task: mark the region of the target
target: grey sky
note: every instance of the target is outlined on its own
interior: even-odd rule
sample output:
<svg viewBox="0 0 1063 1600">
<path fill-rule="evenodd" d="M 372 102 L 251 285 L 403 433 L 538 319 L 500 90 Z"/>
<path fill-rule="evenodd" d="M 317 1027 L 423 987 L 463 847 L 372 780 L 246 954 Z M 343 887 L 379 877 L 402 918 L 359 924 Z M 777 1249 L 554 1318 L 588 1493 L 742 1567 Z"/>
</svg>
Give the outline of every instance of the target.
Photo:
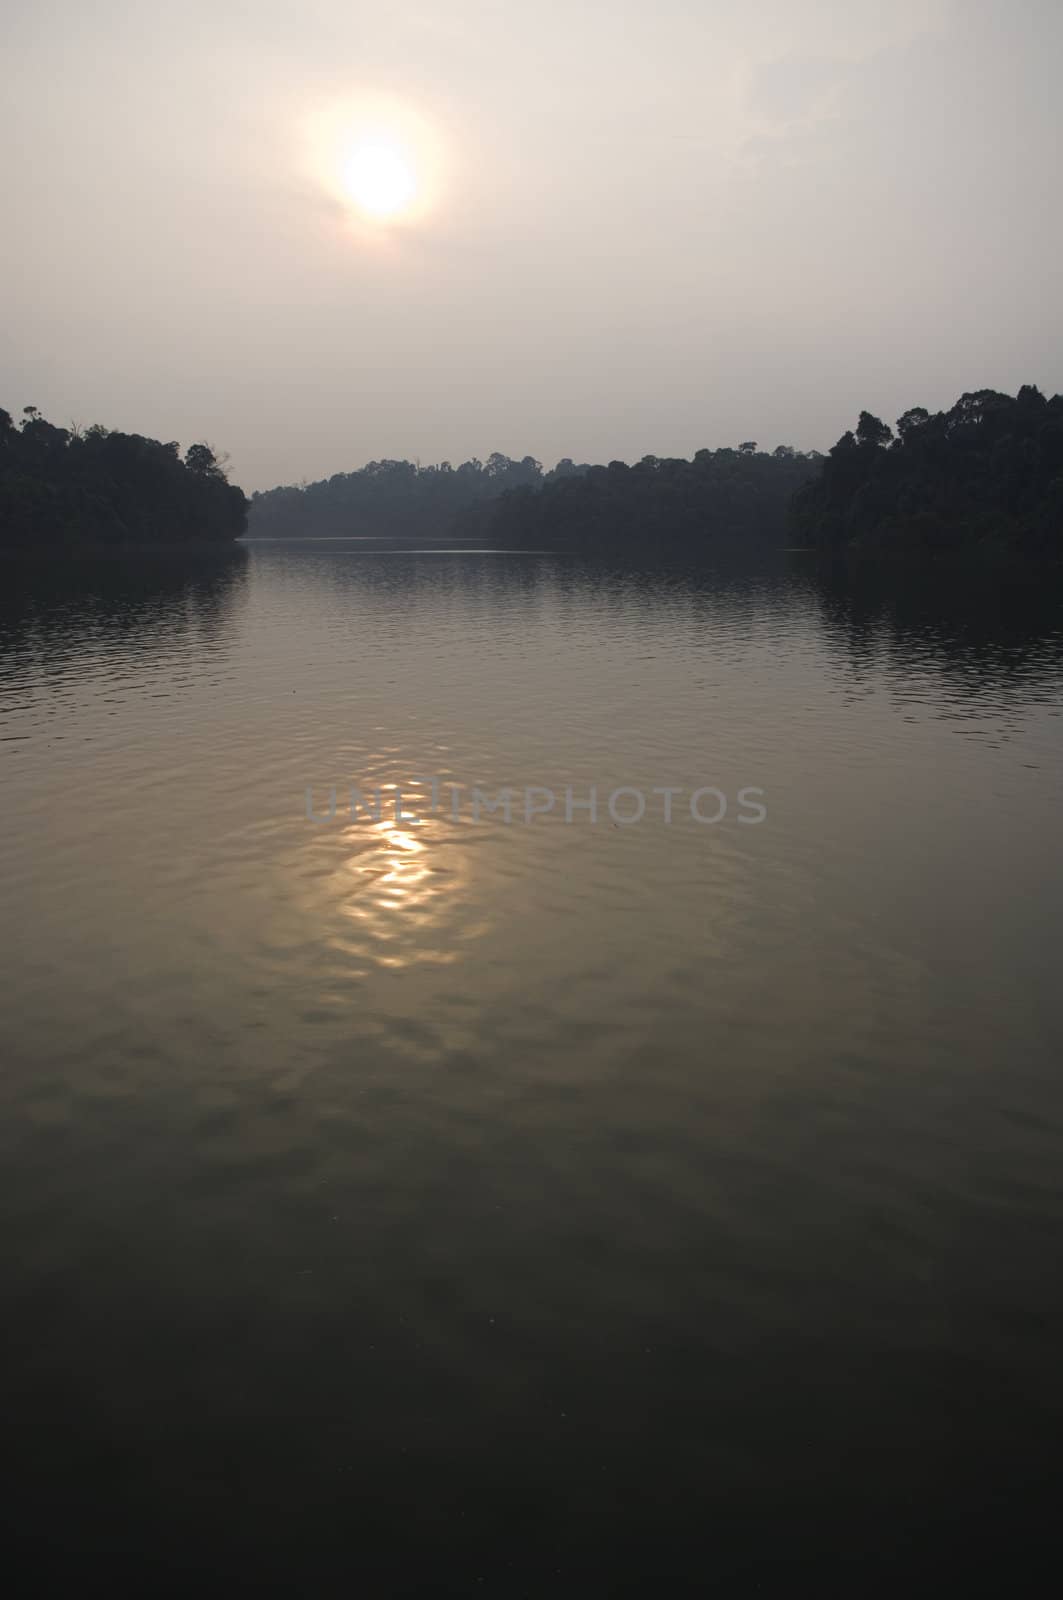
<svg viewBox="0 0 1063 1600">
<path fill-rule="evenodd" d="M 1 406 L 38 405 L 54 422 L 99 420 L 166 439 L 206 438 L 231 452 L 234 476 L 248 488 L 327 475 L 385 455 L 458 460 L 491 452 L 609 460 L 741 441 L 827 447 L 866 405 L 891 419 L 910 404 L 947 405 L 966 387 L 1063 389 L 1060 295 L 1063 8 L 1056 0 L 812 0 L 500 1 L 192 0 L 176 8 L 102 0 L 0 0 L 4 65 Z M 429 213 L 390 229 L 355 226 L 308 142 L 315 118 L 388 95 L 425 127 L 445 177 Z"/>
</svg>

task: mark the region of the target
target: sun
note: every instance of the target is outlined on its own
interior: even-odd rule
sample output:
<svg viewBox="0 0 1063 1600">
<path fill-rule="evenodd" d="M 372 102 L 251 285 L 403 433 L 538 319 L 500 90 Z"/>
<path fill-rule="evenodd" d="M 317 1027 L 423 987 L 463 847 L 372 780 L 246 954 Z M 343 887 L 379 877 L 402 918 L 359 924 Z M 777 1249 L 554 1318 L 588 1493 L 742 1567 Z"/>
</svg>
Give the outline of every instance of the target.
<svg viewBox="0 0 1063 1600">
<path fill-rule="evenodd" d="M 426 227 L 439 212 L 451 189 L 452 160 L 444 130 L 422 110 L 397 97 L 364 88 L 306 109 L 300 122 L 303 153 L 299 159 L 303 177 L 326 192 L 332 216 L 339 220 L 345 234 L 359 246 L 387 247 L 403 233 Z"/>
<path fill-rule="evenodd" d="M 357 143 L 349 153 L 343 167 L 343 181 L 346 192 L 357 207 L 367 216 L 381 220 L 397 218 L 408 212 L 416 199 L 418 186 L 414 167 L 403 149 L 394 143 L 376 140 Z"/>
</svg>

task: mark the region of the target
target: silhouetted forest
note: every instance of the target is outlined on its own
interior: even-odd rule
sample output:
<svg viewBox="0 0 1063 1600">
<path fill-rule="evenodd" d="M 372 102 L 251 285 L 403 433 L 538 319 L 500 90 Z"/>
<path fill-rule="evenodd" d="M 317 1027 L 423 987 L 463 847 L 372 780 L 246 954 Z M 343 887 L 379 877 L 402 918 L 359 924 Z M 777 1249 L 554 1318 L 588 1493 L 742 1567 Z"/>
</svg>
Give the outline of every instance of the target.
<svg viewBox="0 0 1063 1600">
<path fill-rule="evenodd" d="M 449 461 L 423 467 L 405 460 L 374 461 L 362 468 L 313 483 L 274 489 L 252 495 L 249 532 L 259 537 L 387 535 L 446 533 L 469 508 L 522 486 L 532 488 L 577 475 L 589 469 L 566 459 L 546 474 L 538 461 L 528 455 L 518 462 L 496 452 L 484 462 L 474 458 L 454 468 Z"/>
<path fill-rule="evenodd" d="M 228 482 L 223 465 L 206 444 L 192 444 L 181 458 L 178 443 L 165 443 L 96 426 L 84 430 L 59 428 L 48 422 L 32 406 L 25 408 L 22 422 L 17 427 L 9 413 L 0 409 L 0 545 L 30 550 L 66 543 L 107 545 L 213 543 L 235 539 L 245 528 L 248 502 L 242 490 Z"/>
<path fill-rule="evenodd" d="M 27 406 L 20 426 L 0 409 L 0 544 L 31 549 L 61 542 L 123 545 L 230 541 L 246 528 L 258 536 L 459 534 L 508 545 L 737 543 L 779 546 L 791 541 L 828 549 L 931 551 L 978 547 L 1018 549 L 1035 555 L 1059 554 L 1063 537 L 1063 400 L 1025 385 L 1014 398 L 988 389 L 966 394 L 947 412 L 906 411 L 894 430 L 866 410 L 826 457 L 783 445 L 768 453 L 750 441 L 733 448 L 699 450 L 692 460 L 647 456 L 634 465 L 589 466 L 564 459 L 548 472 L 530 455 L 517 462 L 499 453 L 454 467 L 385 460 L 319 482 L 256 493 L 250 503 L 206 444 L 192 444 L 181 458 L 179 446 L 94 426 L 84 430 L 56 428 Z"/>
<path fill-rule="evenodd" d="M 793 521 L 801 542 L 829 548 L 851 547 L 879 551 L 936 551 L 973 547 L 1017 549 L 1032 555 L 1059 555 L 1063 546 L 1063 395 L 1048 399 L 1034 386 L 1024 386 L 1015 398 L 989 389 L 964 394 L 949 411 L 934 414 L 915 406 L 898 419 L 896 432 L 869 412 L 862 412 L 855 433 L 847 432 L 824 459 L 818 476 L 795 495 Z"/>
<path fill-rule="evenodd" d="M 545 483 L 539 489 L 519 487 L 466 519 L 466 527 L 506 544 L 553 544 L 557 542 L 658 544 L 707 540 L 777 545 L 785 542 L 792 496 L 815 469 L 818 453 L 804 454 L 785 444 L 767 453 L 750 440 L 736 448 L 702 449 L 690 460 L 647 456 L 632 467 L 619 460 Z"/>
</svg>

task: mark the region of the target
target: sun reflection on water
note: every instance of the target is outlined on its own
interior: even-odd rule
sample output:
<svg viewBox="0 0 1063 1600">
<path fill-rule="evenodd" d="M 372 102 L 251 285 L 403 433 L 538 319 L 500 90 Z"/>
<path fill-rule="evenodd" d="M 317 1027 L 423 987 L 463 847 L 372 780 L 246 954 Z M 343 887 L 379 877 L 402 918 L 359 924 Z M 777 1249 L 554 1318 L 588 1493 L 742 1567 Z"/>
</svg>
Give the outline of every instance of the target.
<svg viewBox="0 0 1063 1600">
<path fill-rule="evenodd" d="M 397 970 L 421 964 L 448 965 L 460 959 L 460 941 L 470 934 L 461 924 L 461 907 L 467 900 L 466 891 L 469 874 L 469 851 L 442 819 L 428 818 L 401 824 L 387 820 L 354 822 L 325 834 L 321 842 L 329 847 L 334 863 L 324 885 L 327 903 L 342 919 L 331 941 L 352 955 L 383 968 Z"/>
</svg>

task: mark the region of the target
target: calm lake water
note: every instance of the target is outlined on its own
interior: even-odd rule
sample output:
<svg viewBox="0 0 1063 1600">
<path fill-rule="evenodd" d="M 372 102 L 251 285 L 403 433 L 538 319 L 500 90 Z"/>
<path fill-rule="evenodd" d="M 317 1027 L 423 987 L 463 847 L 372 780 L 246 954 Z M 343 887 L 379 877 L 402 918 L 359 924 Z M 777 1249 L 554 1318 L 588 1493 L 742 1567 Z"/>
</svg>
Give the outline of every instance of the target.
<svg viewBox="0 0 1063 1600">
<path fill-rule="evenodd" d="M 840 1577 L 849 1594 L 940 1560 L 1015 1566 L 1048 1532 L 1061 1415 L 1063 1083 L 1063 632 L 1058 591 L 1017 579 L 818 574 L 804 556 L 716 568 L 335 541 L 254 544 L 230 558 L 5 573 L 0 618 L 0 919 L 5 964 L 0 1185 L 10 1248 L 2 1283 L 15 1529 L 42 1561 L 100 1555 L 194 1582 L 211 1572 L 294 1593 L 711 1591 L 792 1592 L 802 1576 Z M 606 801 L 621 786 L 647 797 L 644 818 L 618 827 Z M 517 814 L 472 813 L 471 788 L 515 790 Z M 381 821 L 345 809 L 350 785 L 385 789 Z M 716 824 L 691 817 L 690 793 L 716 788 L 729 806 Z M 556 809 L 523 821 L 525 789 L 553 789 Z M 740 821 L 741 789 L 763 790 L 764 821 Z M 600 808 L 564 817 L 564 789 Z M 436 813 L 414 776 L 440 779 Z M 395 821 L 395 784 L 419 819 Z"/>
</svg>

